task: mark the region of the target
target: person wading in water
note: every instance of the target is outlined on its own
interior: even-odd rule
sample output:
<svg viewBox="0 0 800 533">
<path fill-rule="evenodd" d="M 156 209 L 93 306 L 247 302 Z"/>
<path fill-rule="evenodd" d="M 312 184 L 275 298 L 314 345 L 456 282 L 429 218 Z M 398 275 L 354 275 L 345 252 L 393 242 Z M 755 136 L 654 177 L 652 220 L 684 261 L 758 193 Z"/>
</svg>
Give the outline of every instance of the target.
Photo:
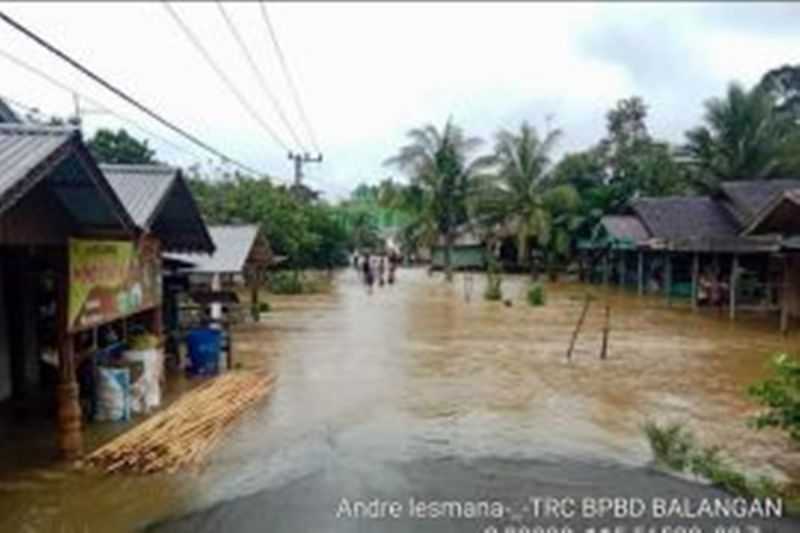
<svg viewBox="0 0 800 533">
<path fill-rule="evenodd" d="M 370 255 L 366 254 L 363 259 L 362 267 L 363 271 L 364 281 L 366 283 L 370 293 L 372 292 L 372 287 L 374 283 L 374 276 L 372 270 Z"/>
<path fill-rule="evenodd" d="M 389 284 L 394 284 L 395 278 L 395 272 L 399 259 L 396 254 L 392 253 L 389 257 L 389 265 L 388 278 L 387 280 Z"/>
<path fill-rule="evenodd" d="M 383 257 L 381 257 L 378 262 L 378 281 L 380 286 L 383 286 L 385 282 L 384 283 L 385 265 L 385 261 Z"/>
</svg>

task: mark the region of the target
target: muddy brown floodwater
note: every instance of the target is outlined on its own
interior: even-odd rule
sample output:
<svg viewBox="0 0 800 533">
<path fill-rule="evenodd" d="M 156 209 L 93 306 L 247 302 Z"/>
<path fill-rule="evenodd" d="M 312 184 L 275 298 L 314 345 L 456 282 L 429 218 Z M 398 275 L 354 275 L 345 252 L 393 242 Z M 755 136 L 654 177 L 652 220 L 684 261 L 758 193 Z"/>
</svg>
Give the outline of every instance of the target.
<svg viewBox="0 0 800 533">
<path fill-rule="evenodd" d="M 15 444 L 0 449 L 0 531 L 129 532 L 217 504 L 291 484 L 334 463 L 367 472 L 375 465 L 452 458 L 473 462 L 488 457 L 553 464 L 563 461 L 641 466 L 652 460 L 640 426 L 647 420 L 685 422 L 705 445 L 721 444 L 746 471 L 797 480 L 800 476 L 800 456 L 779 432 L 750 430 L 744 421 L 756 408 L 744 393 L 748 384 L 765 375 L 770 354 L 783 350 L 797 353 L 799 335 L 779 336 L 776 321 L 756 317 L 733 322 L 713 311 L 694 312 L 679 305 L 668 309 L 663 299 L 578 284 L 548 284 L 546 306 L 531 309 L 525 301 L 525 278 L 505 277 L 504 291 L 512 306 L 482 300 L 483 277 L 475 274 L 473 290 L 460 274 L 451 286 L 421 270 L 401 270 L 398 284 L 367 293 L 352 270 L 339 273 L 332 292 L 323 295 L 270 298 L 272 309 L 261 324 L 243 326 L 237 338 L 238 360 L 246 367 L 268 367 L 278 372 L 278 386 L 270 399 L 244 416 L 199 472 L 138 477 L 90 475 L 38 459 L 52 434 L 49 426 L 12 432 Z M 596 294 L 570 363 L 564 358 L 586 291 Z M 599 360 L 606 297 L 612 309 L 608 360 Z M 92 424 L 86 434 L 90 445 L 106 439 L 110 429 Z"/>
</svg>

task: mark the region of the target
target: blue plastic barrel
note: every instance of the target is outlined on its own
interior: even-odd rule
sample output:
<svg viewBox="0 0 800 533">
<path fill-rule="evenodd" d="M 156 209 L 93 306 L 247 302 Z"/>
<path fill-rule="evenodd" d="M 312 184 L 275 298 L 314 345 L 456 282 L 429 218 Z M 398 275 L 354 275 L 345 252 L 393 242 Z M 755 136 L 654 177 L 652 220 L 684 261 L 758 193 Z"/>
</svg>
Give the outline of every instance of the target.
<svg viewBox="0 0 800 533">
<path fill-rule="evenodd" d="M 207 375 L 216 374 L 218 370 L 218 363 L 221 345 L 221 337 L 222 331 L 208 328 L 198 328 L 190 331 L 187 337 L 188 353 L 191 365 L 190 364 L 189 373 L 195 375 Z"/>
</svg>

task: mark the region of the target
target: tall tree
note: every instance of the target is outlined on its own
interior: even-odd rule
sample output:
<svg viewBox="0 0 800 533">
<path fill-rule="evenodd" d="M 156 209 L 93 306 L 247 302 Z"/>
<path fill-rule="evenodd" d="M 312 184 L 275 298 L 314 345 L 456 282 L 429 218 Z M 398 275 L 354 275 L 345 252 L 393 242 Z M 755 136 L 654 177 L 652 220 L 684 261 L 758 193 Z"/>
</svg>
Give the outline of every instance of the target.
<svg viewBox="0 0 800 533">
<path fill-rule="evenodd" d="M 565 212 L 576 207 L 578 202 L 577 191 L 569 184 L 557 185 L 549 174 L 551 163 L 550 154 L 561 133 L 558 129 L 541 138 L 534 127 L 523 121 L 518 131 L 501 130 L 496 134 L 495 159 L 498 169 L 497 175 L 489 179 L 488 187 L 484 188 L 479 209 L 485 222 L 492 224 L 499 222 L 515 233 L 517 242 L 517 260 L 519 266 L 532 268 L 529 246 L 534 239 L 543 251 L 553 247 L 564 248 L 564 237 L 556 228 L 556 220 Z"/>
<path fill-rule="evenodd" d="M 399 153 L 385 161 L 386 165 L 396 166 L 409 174 L 412 184 L 418 186 L 422 194 L 420 211 L 415 225 L 435 228 L 437 235 L 444 243 L 444 264 L 446 280 L 452 281 L 452 252 L 457 228 L 467 221 L 467 198 L 480 171 L 490 164 L 493 159 L 485 157 L 472 158 L 471 154 L 481 143 L 481 139 L 465 136 L 464 131 L 449 120 L 441 130 L 430 124 L 423 127 L 410 130 L 407 135 L 411 142 L 400 149 Z"/>
<path fill-rule="evenodd" d="M 786 65 L 772 69 L 763 75 L 759 83 L 759 87 L 766 92 L 773 98 L 775 107 L 779 113 L 788 114 L 796 123 L 800 121 L 800 64 L 792 65 Z"/>
<path fill-rule="evenodd" d="M 687 180 L 684 171 L 675 159 L 672 148 L 665 142 L 658 141 L 652 138 L 646 124 L 648 108 L 641 98 L 634 96 L 620 101 L 606 115 L 607 133 L 596 149 L 605 164 L 609 184 L 612 188 L 620 206 L 635 196 L 659 196 L 684 193 L 687 187 Z"/>
<path fill-rule="evenodd" d="M 799 170 L 789 156 L 798 145 L 797 126 L 788 115 L 778 112 L 771 95 L 758 85 L 750 90 L 732 82 L 723 98 L 713 98 L 706 102 L 705 124 L 686 132 L 687 143 L 685 149 L 698 169 L 697 183 L 702 189 L 713 190 L 723 181 L 739 179 L 768 179 Z"/>
<path fill-rule="evenodd" d="M 107 129 L 99 129 L 89 141 L 88 146 L 91 153 L 100 163 L 115 164 L 150 164 L 155 163 L 155 151 L 148 146 L 147 140 L 141 141 L 129 135 L 125 129 L 121 129 L 115 132 Z"/>
</svg>

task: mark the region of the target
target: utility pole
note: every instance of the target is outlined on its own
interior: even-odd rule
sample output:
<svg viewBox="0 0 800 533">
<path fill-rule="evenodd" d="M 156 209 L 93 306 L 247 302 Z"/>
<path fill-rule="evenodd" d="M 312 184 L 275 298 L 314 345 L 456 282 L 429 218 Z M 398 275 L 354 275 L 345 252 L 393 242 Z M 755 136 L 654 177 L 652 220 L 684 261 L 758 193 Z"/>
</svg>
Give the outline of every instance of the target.
<svg viewBox="0 0 800 533">
<path fill-rule="evenodd" d="M 303 174 L 302 167 L 304 163 L 318 163 L 322 162 L 323 158 L 321 153 L 312 158 L 308 152 L 302 154 L 300 153 L 296 153 L 289 151 L 288 158 L 294 162 L 294 185 L 297 186 L 301 185 Z"/>
</svg>

